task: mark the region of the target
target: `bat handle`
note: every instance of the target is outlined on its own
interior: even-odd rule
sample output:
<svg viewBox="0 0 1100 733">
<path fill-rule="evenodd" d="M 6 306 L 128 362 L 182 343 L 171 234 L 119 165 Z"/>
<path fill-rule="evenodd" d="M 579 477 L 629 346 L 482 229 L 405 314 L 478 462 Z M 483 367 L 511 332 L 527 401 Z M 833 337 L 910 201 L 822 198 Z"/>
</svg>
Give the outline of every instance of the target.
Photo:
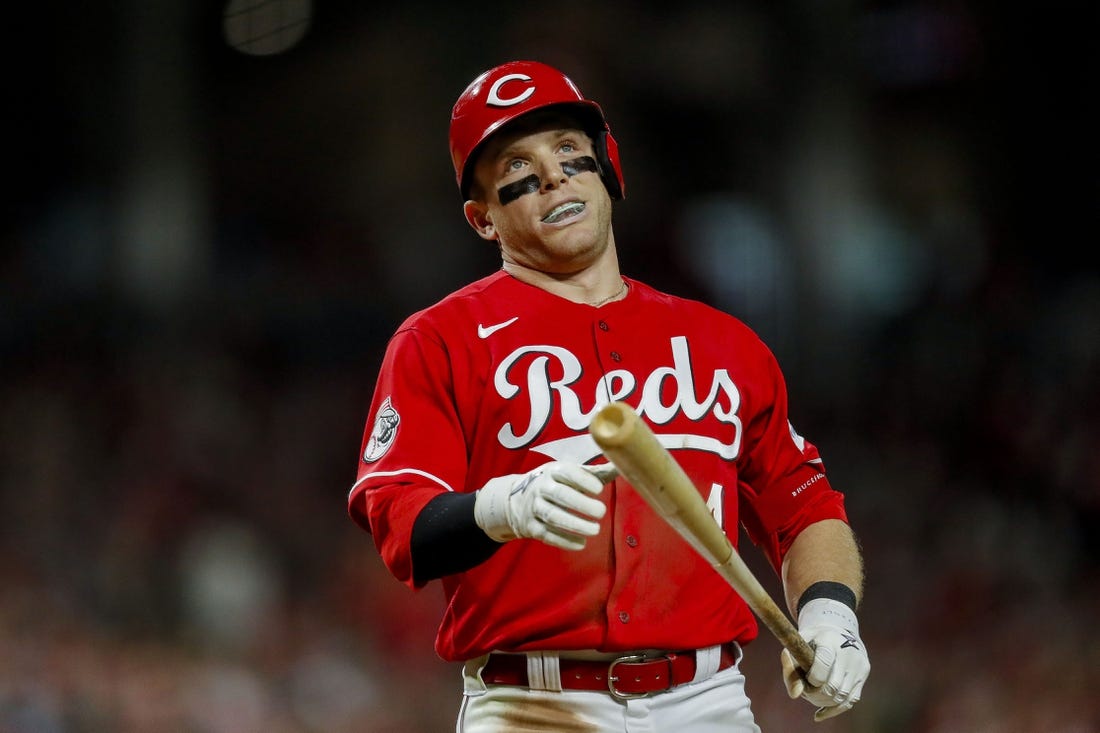
<svg viewBox="0 0 1100 733">
<path fill-rule="evenodd" d="M 793 623 L 753 575 L 735 550 L 731 546 L 729 559 L 714 568 L 730 582 L 756 615 L 791 654 L 798 666 L 805 671 L 809 670 L 813 663 L 815 651 L 798 632 Z"/>
<path fill-rule="evenodd" d="M 805 671 L 809 671 L 815 658 L 815 651 L 783 615 L 780 623 L 774 623 L 765 615 L 760 616 L 786 649 L 790 652 L 798 667 Z"/>
</svg>

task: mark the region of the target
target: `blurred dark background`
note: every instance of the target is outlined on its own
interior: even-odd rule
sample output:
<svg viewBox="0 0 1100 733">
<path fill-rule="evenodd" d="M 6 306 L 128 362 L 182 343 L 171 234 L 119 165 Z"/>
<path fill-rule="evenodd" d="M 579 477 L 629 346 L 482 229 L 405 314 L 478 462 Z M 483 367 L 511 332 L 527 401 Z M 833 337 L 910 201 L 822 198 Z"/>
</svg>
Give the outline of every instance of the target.
<svg viewBox="0 0 1100 733">
<path fill-rule="evenodd" d="M 1100 730 L 1091 677 L 1100 666 L 1097 520 L 1100 503 L 1100 284 L 1095 231 L 1097 208 L 1095 9 L 1086 3 L 807 2 L 406 3 L 374 7 L 347 0 L 15 4 L 5 11 L 6 204 L 0 239 L 0 733 L 415 733 L 453 730 L 460 674 L 431 650 L 442 601 L 437 585 L 415 595 L 386 574 L 368 537 L 345 516 L 367 407 L 385 340 L 404 316 L 498 266 L 498 255 L 465 225 L 446 147 L 450 105 L 475 74 L 506 59 L 537 58 L 559 66 L 603 106 L 621 148 L 628 197 L 616 207 L 616 233 L 626 274 L 739 314 L 772 345 L 788 375 L 794 425 L 820 448 L 867 552 L 868 586 L 860 621 L 874 667 L 859 707 L 832 722 L 813 725 L 808 704 L 786 700 L 779 678 L 778 644 L 764 632 L 743 663 L 764 731 L 1074 733 Z M 771 590 L 779 586 L 747 541 L 741 551 Z"/>
</svg>

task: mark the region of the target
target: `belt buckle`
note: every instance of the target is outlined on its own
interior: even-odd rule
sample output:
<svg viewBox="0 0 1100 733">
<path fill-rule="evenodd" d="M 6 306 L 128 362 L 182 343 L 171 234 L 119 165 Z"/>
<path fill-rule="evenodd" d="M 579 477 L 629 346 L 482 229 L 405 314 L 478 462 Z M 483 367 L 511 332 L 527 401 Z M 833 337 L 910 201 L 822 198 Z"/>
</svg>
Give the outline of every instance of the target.
<svg viewBox="0 0 1100 733">
<path fill-rule="evenodd" d="M 616 698 L 625 700 L 646 697 L 650 692 L 630 693 L 621 691 L 616 688 L 615 684 L 620 678 L 613 673 L 618 664 L 639 662 L 647 660 L 645 654 L 633 654 L 619 657 L 611 661 L 608 666 L 607 673 L 607 683 L 610 694 Z"/>
</svg>

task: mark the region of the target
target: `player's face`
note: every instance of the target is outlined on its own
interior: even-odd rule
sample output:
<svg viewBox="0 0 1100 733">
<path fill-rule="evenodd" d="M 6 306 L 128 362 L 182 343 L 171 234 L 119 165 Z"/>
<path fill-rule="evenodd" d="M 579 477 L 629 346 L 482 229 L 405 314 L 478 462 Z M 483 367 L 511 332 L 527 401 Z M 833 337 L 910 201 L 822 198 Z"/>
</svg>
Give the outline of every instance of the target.
<svg viewBox="0 0 1100 733">
<path fill-rule="evenodd" d="M 506 130 L 493 138 L 478 158 L 475 168 L 475 200 L 466 204 L 467 219 L 483 238 L 498 241 L 505 261 L 541 271 L 564 274 L 580 271 L 594 263 L 607 251 L 610 240 L 611 199 L 599 175 L 592 140 L 569 119 L 555 116 L 517 130 Z"/>
</svg>

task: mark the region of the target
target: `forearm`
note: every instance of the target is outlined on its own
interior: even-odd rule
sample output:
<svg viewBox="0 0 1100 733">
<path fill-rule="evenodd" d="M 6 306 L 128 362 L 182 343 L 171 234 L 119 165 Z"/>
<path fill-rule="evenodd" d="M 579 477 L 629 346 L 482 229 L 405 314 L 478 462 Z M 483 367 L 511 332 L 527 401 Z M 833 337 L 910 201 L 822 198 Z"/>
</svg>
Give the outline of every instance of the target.
<svg viewBox="0 0 1100 733">
<path fill-rule="evenodd" d="M 433 498 L 419 513 L 414 523 L 410 543 L 414 578 L 418 584 L 472 568 L 490 558 L 502 545 L 488 537 L 475 521 L 474 514 L 475 494 L 446 493 Z"/>
<path fill-rule="evenodd" d="M 414 579 L 419 583 L 470 569 L 491 557 L 502 543 L 521 538 L 532 538 L 562 549 L 577 551 L 584 548 L 587 537 L 596 535 L 607 508 L 597 497 L 608 479 L 603 469 L 573 463 L 551 462 L 526 473 L 491 478 L 478 492 L 463 494 L 442 494 L 428 502 L 415 520 L 410 539 Z"/>
<path fill-rule="evenodd" d="M 857 606 L 862 597 L 864 575 L 862 557 L 858 543 L 850 527 L 843 521 L 831 519 L 812 524 L 799 534 L 784 558 L 782 568 L 782 579 L 785 598 L 792 616 L 797 617 L 799 599 L 812 584 L 819 581 L 830 581 L 839 583 L 851 589 Z"/>
</svg>

